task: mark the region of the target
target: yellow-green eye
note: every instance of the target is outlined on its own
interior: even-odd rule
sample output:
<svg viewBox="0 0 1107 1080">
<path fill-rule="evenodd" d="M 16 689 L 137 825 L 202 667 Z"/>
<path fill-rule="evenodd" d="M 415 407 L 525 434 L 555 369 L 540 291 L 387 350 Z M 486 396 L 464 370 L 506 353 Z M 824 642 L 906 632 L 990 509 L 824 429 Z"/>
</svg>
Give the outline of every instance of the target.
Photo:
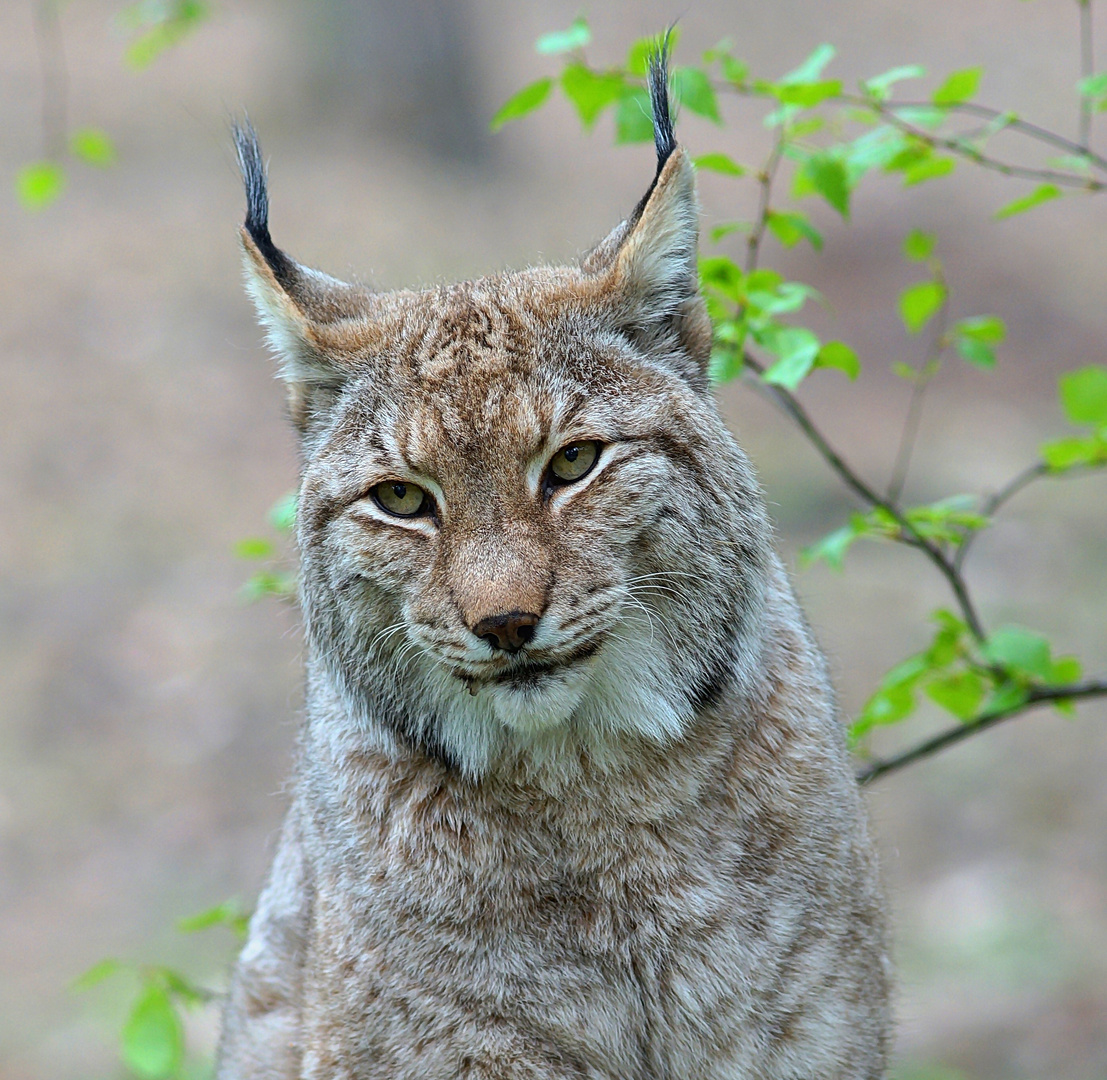
<svg viewBox="0 0 1107 1080">
<path fill-rule="evenodd" d="M 388 481 L 375 486 L 371 492 L 376 502 L 389 513 L 401 517 L 412 517 L 419 513 L 426 505 L 428 501 L 424 490 L 413 484 L 397 481 Z"/>
<path fill-rule="evenodd" d="M 549 470 L 554 482 L 569 483 L 582 479 L 591 469 L 599 456 L 599 444 L 594 441 L 586 441 L 567 445 L 558 451 L 550 461 Z"/>
</svg>

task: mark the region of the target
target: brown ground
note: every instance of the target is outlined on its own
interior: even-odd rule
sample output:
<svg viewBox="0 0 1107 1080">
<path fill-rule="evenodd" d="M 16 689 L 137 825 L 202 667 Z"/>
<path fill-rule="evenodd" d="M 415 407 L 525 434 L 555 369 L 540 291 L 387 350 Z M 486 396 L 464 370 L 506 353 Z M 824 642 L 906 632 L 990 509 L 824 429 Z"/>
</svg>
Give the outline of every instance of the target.
<svg viewBox="0 0 1107 1080">
<path fill-rule="evenodd" d="M 116 136 L 122 159 L 108 172 L 75 169 L 65 199 L 39 216 L 20 211 L 9 196 L 0 218 L 0 323 L 5 411 L 0 450 L 0 1079 L 74 1079 L 116 1070 L 109 1034 L 129 989 L 121 983 L 79 998 L 65 989 L 75 975 L 104 955 L 172 963 L 217 982 L 229 950 L 218 934 L 182 939 L 172 921 L 233 894 L 252 898 L 277 821 L 299 700 L 299 639 L 295 614 L 272 601 L 246 607 L 236 594 L 249 569 L 230 550 L 294 482 L 295 456 L 269 366 L 241 292 L 234 233 L 241 201 L 225 131 L 229 112 L 248 105 L 271 157 L 276 239 L 305 262 L 394 286 L 573 256 L 629 210 L 652 170 L 649 148 L 611 149 L 608 124 L 584 139 L 562 103 L 492 139 L 482 122 L 511 91 L 554 65 L 529 49 L 535 34 L 571 21 L 576 0 L 523 7 L 496 0 L 410 4 L 415 34 L 359 22 L 343 4 L 286 5 L 227 0 L 193 39 L 140 75 L 123 68 L 109 0 L 64 7 L 73 124 L 98 123 Z M 939 1062 L 974 1080 L 1096 1080 L 1107 1067 L 1107 707 L 1101 701 L 1070 720 L 1044 715 L 1023 719 L 875 788 L 872 803 L 887 860 L 898 930 L 903 1065 Z M 1027 187 L 965 174 L 906 193 L 890 180 L 866 184 L 849 229 L 816 206 L 829 240 L 821 257 L 769 248 L 766 258 L 826 293 L 821 324 L 857 347 L 868 369 L 856 388 L 833 372 L 813 376 L 803 395 L 824 426 L 869 476 L 883 480 L 905 404 L 905 386 L 886 373 L 889 360 L 918 358 L 894 317 L 894 295 L 917 275 L 897 254 L 909 226 L 938 231 L 959 315 L 997 311 L 1012 327 L 994 376 L 953 363 L 929 402 L 910 492 L 918 499 L 996 486 L 1034 457 L 1037 442 L 1064 429 L 1051 389 L 1059 372 L 1104 359 L 1103 201 L 1070 199 L 998 226 L 989 211 Z M 841 46 L 835 71 L 848 80 L 913 60 L 938 73 L 983 62 L 985 99 L 1072 131 L 1077 5 L 984 0 L 961 11 L 916 0 L 702 2 L 684 11 L 684 58 L 726 33 L 760 73 L 788 70 L 823 39 Z M 971 569 L 987 619 L 1041 628 L 1095 672 L 1107 672 L 1107 481 L 1101 477 L 1038 485 L 979 543 Z M 939 582 L 909 553 L 872 547 L 857 550 L 844 577 L 818 567 L 797 577 L 811 617 L 832 657 L 845 710 L 855 709 L 884 669 L 925 640 L 925 612 L 946 600 Z M 762 471 L 787 554 L 839 523 L 849 505 L 837 483 L 782 420 L 750 392 L 727 387 L 724 407 Z M 0 5 L 3 176 L 39 154 L 38 83 L 29 2 Z M 680 133 L 696 153 L 718 148 L 755 163 L 766 143 L 756 109 L 731 106 L 727 132 L 687 117 Z M 600 59 L 671 19 L 671 3 L 592 4 Z M 716 220 L 750 211 L 751 187 L 705 181 L 706 212 Z M 434 12 L 452 23 L 434 35 Z"/>
</svg>

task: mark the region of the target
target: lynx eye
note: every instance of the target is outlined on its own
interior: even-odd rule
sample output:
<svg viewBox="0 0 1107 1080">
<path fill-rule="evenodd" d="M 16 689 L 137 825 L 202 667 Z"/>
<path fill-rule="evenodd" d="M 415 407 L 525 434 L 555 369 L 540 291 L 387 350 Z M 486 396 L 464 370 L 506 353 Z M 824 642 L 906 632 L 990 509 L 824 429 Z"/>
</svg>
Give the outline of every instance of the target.
<svg viewBox="0 0 1107 1080">
<path fill-rule="evenodd" d="M 423 489 L 413 484 L 397 481 L 388 481 L 372 487 L 371 494 L 378 505 L 387 512 L 395 516 L 404 517 L 413 517 L 426 507 L 428 500 Z"/>
<path fill-rule="evenodd" d="M 571 483 L 583 478 L 591 469 L 597 460 L 600 448 L 596 441 L 584 441 L 565 446 L 554 455 L 549 464 L 549 472 L 554 482 Z"/>
</svg>

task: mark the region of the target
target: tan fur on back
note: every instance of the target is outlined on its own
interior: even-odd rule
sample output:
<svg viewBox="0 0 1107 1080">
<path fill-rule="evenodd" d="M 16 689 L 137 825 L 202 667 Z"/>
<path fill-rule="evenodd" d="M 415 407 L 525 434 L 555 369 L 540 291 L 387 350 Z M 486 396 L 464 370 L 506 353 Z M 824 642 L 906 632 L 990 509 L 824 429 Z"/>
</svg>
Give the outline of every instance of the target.
<svg viewBox="0 0 1107 1080">
<path fill-rule="evenodd" d="M 373 294 L 297 266 L 271 246 L 263 212 L 244 235 L 249 286 L 280 357 L 304 451 L 298 529 L 308 644 L 308 702 L 290 810 L 226 1007 L 218 1073 L 221 1078 L 550 1078 L 826 1080 L 883 1076 L 889 1033 L 889 978 L 882 904 L 870 841 L 822 660 L 774 552 L 762 497 L 748 462 L 721 422 L 705 376 L 711 331 L 696 289 L 696 208 L 692 168 L 681 148 L 662 156 L 663 167 L 645 203 L 577 268 L 539 268 L 417 293 Z M 371 494 L 384 481 L 420 486 L 434 503 L 434 515 L 394 518 Z M 484 621 L 517 611 L 535 615 L 534 638 L 512 653 L 476 633 Z M 548 463 L 563 446 L 597 443 L 598 461 L 583 478 L 557 487 Z"/>
</svg>

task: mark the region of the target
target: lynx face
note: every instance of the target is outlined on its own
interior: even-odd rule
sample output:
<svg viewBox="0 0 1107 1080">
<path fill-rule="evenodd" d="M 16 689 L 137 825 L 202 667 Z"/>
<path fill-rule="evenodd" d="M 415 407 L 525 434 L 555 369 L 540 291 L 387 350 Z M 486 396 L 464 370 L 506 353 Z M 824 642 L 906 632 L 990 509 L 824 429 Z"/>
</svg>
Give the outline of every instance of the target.
<svg viewBox="0 0 1107 1080">
<path fill-rule="evenodd" d="M 696 286 L 696 210 L 692 169 L 682 150 L 659 143 L 659 175 L 636 211 L 577 268 L 531 270 L 418 293 L 373 294 L 300 267 L 272 245 L 267 230 L 264 179 L 256 143 L 249 132 L 239 139 L 252 210 L 243 233 L 249 284 L 283 365 L 305 455 L 299 519 L 305 615 L 313 657 L 383 747 L 398 738 L 477 776 L 520 749 L 536 759 L 603 755 L 627 736 L 669 740 L 755 665 L 769 534 L 751 469 L 720 421 L 706 382 L 710 329 Z"/>
</svg>

